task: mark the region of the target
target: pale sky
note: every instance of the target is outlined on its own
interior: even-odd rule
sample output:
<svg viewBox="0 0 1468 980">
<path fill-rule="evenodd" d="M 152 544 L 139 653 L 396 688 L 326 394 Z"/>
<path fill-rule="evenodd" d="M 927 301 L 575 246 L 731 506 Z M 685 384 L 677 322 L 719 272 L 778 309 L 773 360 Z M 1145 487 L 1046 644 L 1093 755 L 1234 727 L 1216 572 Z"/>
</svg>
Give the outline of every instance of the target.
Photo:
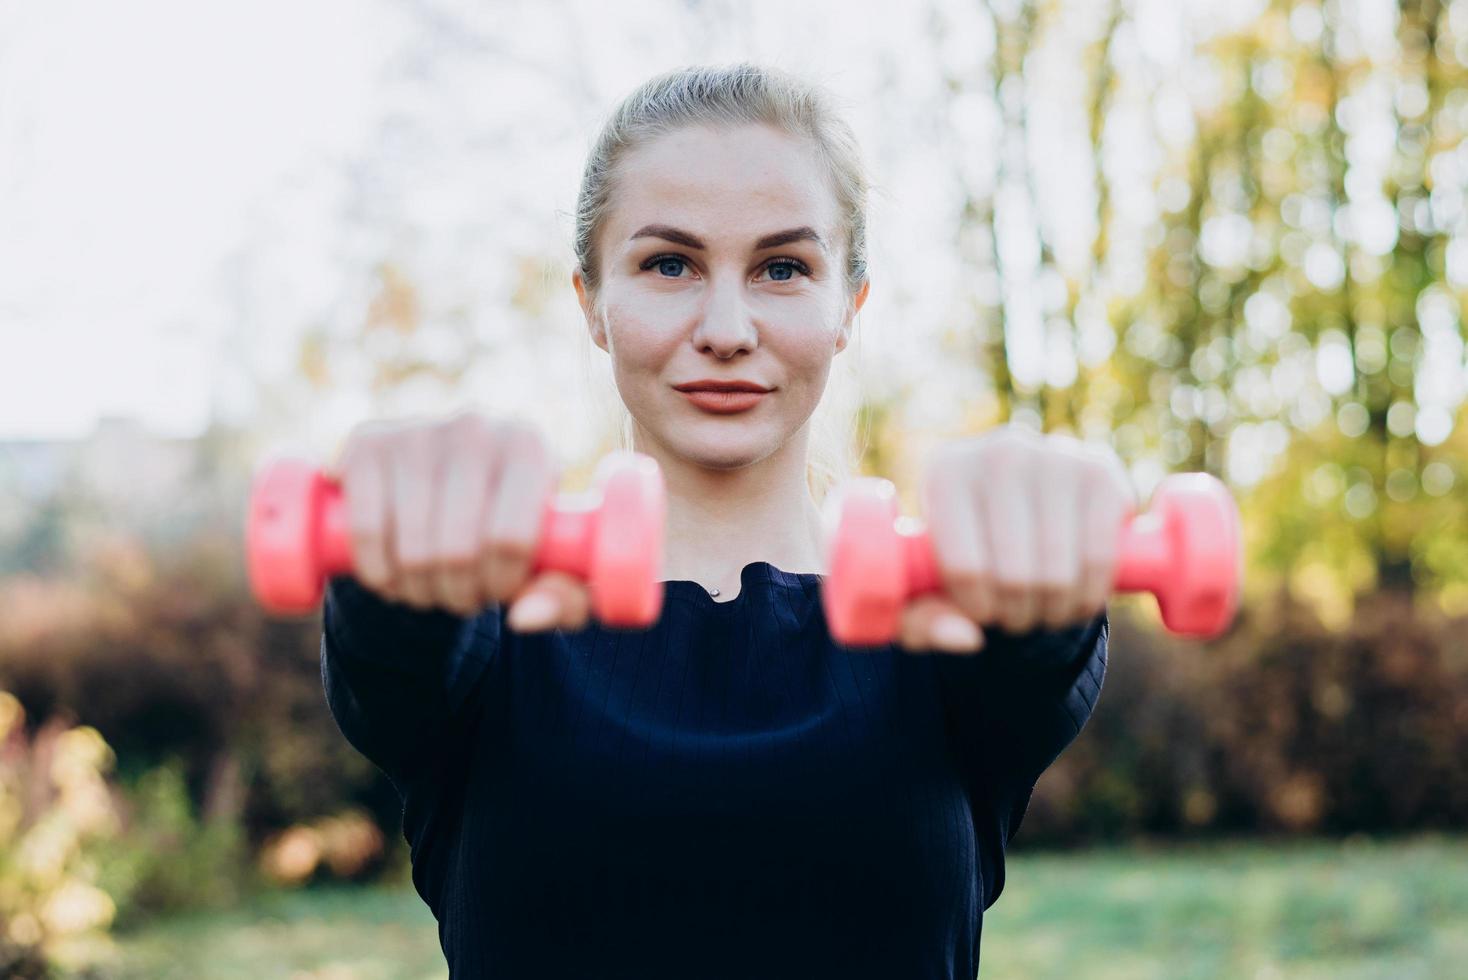
<svg viewBox="0 0 1468 980">
<path fill-rule="evenodd" d="M 0 358 L 0 436 L 63 437 L 84 434 L 100 413 L 134 414 L 161 431 L 191 435 L 205 424 L 213 359 L 209 336 L 198 325 L 218 315 L 217 268 L 223 254 L 242 237 L 248 212 L 283 176 L 313 157 L 340 156 L 361 142 L 374 95 L 371 82 L 390 46 L 390 21 L 376 5 L 348 0 L 301 3 L 273 0 L 234 4 L 141 0 L 125 4 L 74 2 L 0 5 L 0 328 L 6 356 Z"/>
<path fill-rule="evenodd" d="M 1043 228 L 1063 270 L 1085 261 L 1096 228 L 1079 60 L 1099 22 L 1097 4 L 1071 0 L 1044 35 L 1030 80 L 1028 146 L 1000 139 L 999 107 L 984 89 L 991 40 L 981 6 L 971 0 L 934 0 L 949 26 L 934 55 L 915 4 L 710 2 L 699 19 L 671 0 L 612 5 L 585 0 L 478 5 L 447 0 L 420 9 L 453 11 L 444 34 L 394 0 L 224 3 L 76 0 L 35 5 L 0 0 L 0 439 L 85 436 L 101 414 L 128 414 L 159 434 L 196 435 L 213 411 L 252 412 L 240 389 L 246 363 L 261 377 L 289 379 L 295 339 L 312 323 L 343 336 L 361 317 L 362 271 L 385 259 L 402 264 L 423 284 L 428 320 L 460 307 L 479 320 L 500 317 L 510 288 L 508 252 L 569 256 L 570 219 L 587 141 L 614 102 L 650 74 L 682 64 L 753 59 L 812 74 L 843 98 L 879 191 L 871 203 L 873 294 L 861 318 L 860 384 L 907 386 L 904 421 L 915 429 L 957 426 L 981 379 L 941 339 L 979 303 L 1004 305 L 1012 373 L 1035 384 L 1065 385 L 1114 345 L 1114 328 L 1085 304 L 1073 331 L 1054 321 L 1054 284 L 1037 279 L 1037 228 Z M 1264 2 L 1129 0 L 1130 23 L 1115 45 L 1122 69 L 1101 166 L 1119 188 L 1147 188 L 1152 172 L 1185 137 L 1189 101 L 1206 104 L 1218 82 L 1188 65 L 1183 53 L 1206 33 L 1234 28 L 1257 16 Z M 476 384 L 518 405 L 583 382 L 572 368 L 582 327 L 568 283 L 553 297 L 546 351 L 510 345 Z M 950 232 L 961 182 L 994 193 L 1006 283 L 992 283 L 964 264 Z M 286 437 L 320 448 L 373 409 L 350 383 L 326 405 L 277 399 Z M 1135 290 L 1143 232 L 1156 216 L 1155 194 L 1117 192 L 1110 293 Z M 975 91 L 941 114 L 935 61 L 974 79 Z M 562 398 L 536 407 L 574 445 L 586 407 Z M 1004 184 L 991 186 L 1000 160 L 1029 160 L 1038 192 L 1031 199 L 1012 164 Z M 507 126 L 530 146 L 500 153 L 495 126 Z M 1239 467 L 1269 456 L 1240 436 Z M 348 201 L 366 216 L 349 229 L 340 218 Z M 1390 9 L 1374 0 L 1352 10 Z"/>
<path fill-rule="evenodd" d="M 752 58 L 815 74 L 853 104 L 850 115 L 884 197 L 873 201 L 874 228 L 891 212 L 891 231 L 873 241 L 873 271 L 884 279 L 863 317 L 883 319 L 896 348 L 880 360 L 890 365 L 943 356 L 906 322 L 915 317 L 932 330 L 954 300 L 942 287 L 959 269 L 931 250 L 952 251 L 920 223 L 953 210 L 921 168 L 961 169 L 938 152 L 893 162 L 884 152 L 882 132 L 896 128 L 865 98 L 883 64 L 860 49 L 885 45 L 886 84 L 917 106 L 933 103 L 918 20 L 882 2 L 855 18 L 852 4 L 811 5 L 812 15 L 793 17 L 783 2 L 741 4 L 735 29 L 717 29 L 716 9 L 700 21 L 668 1 L 610 7 L 602 3 L 461 5 L 452 23 L 482 30 L 482 38 L 435 40 L 423 84 L 404 84 L 406 51 L 424 51 L 423 28 L 392 2 L 207 4 L 146 0 L 124 6 L 74 0 L 36 9 L 0 5 L 0 328 L 9 356 L 0 361 L 0 437 L 63 438 L 85 435 L 103 413 L 133 416 L 158 433 L 190 436 L 203 428 L 212 406 L 236 404 L 242 357 L 269 376 L 289 374 L 294 341 L 308 322 L 361 316 L 343 305 L 342 252 L 351 252 L 360 267 L 391 258 L 423 277 L 429 302 L 491 305 L 484 286 L 503 276 L 502 259 L 486 252 L 473 270 L 454 271 L 453 228 L 501 221 L 496 194 L 539 217 L 531 234 L 504 228 L 497 249 L 528 238 L 543 251 L 568 252 L 571 210 L 586 142 L 610 104 L 651 73 L 679 64 Z M 555 68 L 590 90 L 573 106 L 564 92 L 537 91 L 533 72 L 512 89 L 485 86 L 482 71 L 510 60 L 491 50 L 466 67 L 445 54 L 499 42 L 512 45 L 514 58 Z M 522 128 L 549 114 L 569 136 L 517 158 L 491 157 L 452 142 L 518 112 Z M 398 181 L 371 200 L 372 225 L 349 241 L 336 217 L 345 194 L 342 175 L 369 155 L 377 173 Z M 985 44 L 969 4 L 957 4 L 953 55 L 971 63 Z M 359 392 L 345 391 L 330 416 L 313 412 L 311 424 L 338 432 L 365 408 Z M 373 140 L 389 116 L 403 125 L 402 165 Z M 951 411 L 952 398 L 925 386 L 913 412 Z M 917 271 L 905 292 L 889 273 L 905 261 Z M 562 318 L 578 317 L 568 284 L 559 295 Z M 978 146 L 996 121 L 976 111 Z M 524 373 L 503 362 L 493 386 Z M 569 36 L 586 63 L 567 67 Z M 226 276 L 226 264 L 242 254 L 248 263 Z M 321 431 L 296 435 L 319 444 Z"/>
</svg>

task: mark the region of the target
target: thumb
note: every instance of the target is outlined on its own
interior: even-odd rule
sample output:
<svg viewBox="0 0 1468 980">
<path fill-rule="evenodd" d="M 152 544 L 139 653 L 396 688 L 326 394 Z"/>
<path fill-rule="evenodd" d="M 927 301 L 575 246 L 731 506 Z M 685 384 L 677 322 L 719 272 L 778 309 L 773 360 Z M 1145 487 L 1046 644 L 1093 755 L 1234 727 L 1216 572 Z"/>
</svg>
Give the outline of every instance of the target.
<svg viewBox="0 0 1468 980">
<path fill-rule="evenodd" d="M 533 589 L 527 591 L 511 604 L 506 623 L 517 632 L 532 632 L 547 629 L 556 623 L 560 615 L 560 604 L 554 593 L 547 589 Z"/>
<path fill-rule="evenodd" d="M 965 611 L 949 599 L 938 593 L 930 593 L 914 599 L 901 613 L 899 645 L 911 652 L 928 650 L 942 653 L 963 654 L 977 653 L 985 644 L 984 632 Z"/>
</svg>

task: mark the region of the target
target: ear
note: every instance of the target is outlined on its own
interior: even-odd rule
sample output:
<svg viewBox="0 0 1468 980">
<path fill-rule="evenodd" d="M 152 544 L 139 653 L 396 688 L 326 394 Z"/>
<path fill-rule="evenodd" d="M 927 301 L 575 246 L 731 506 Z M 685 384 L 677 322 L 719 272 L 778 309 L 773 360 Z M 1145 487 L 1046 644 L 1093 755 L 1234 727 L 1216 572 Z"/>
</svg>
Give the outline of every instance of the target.
<svg viewBox="0 0 1468 980">
<path fill-rule="evenodd" d="M 572 277 L 573 285 L 593 342 L 604 351 L 608 350 L 604 325 L 594 306 L 593 302 L 579 268 L 573 270 Z"/>
<path fill-rule="evenodd" d="M 849 303 L 847 313 L 842 322 L 837 341 L 836 352 L 843 351 L 849 342 L 852 330 L 852 322 L 855 316 L 864 304 L 868 295 L 870 286 L 870 279 L 866 278 Z"/>
</svg>

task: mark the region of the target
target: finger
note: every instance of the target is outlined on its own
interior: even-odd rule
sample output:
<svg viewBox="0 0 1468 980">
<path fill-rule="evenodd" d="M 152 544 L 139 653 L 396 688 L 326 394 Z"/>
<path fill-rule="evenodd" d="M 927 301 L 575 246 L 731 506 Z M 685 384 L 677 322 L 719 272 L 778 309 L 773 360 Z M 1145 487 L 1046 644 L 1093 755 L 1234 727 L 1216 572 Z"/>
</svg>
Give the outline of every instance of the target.
<svg viewBox="0 0 1468 980">
<path fill-rule="evenodd" d="M 437 482 L 437 463 L 430 438 L 425 430 L 415 430 L 411 436 L 406 433 L 400 436 L 388 461 L 392 493 L 393 532 L 391 539 L 394 548 L 395 576 L 400 591 L 408 603 L 418 608 L 430 608 L 434 602 L 430 573 L 433 542 L 432 531 L 433 511 L 432 488 Z"/>
<path fill-rule="evenodd" d="M 1093 617 L 1103 609 L 1113 590 L 1120 555 L 1119 546 L 1122 528 L 1133 512 L 1131 499 L 1117 493 L 1096 493 L 1086 504 L 1082 519 L 1081 548 L 1082 576 L 1079 591 L 1080 608 L 1076 612 L 1074 621 Z"/>
<path fill-rule="evenodd" d="M 487 456 L 485 501 L 480 516 L 479 542 L 476 566 L 479 595 L 488 602 L 509 604 L 514 594 L 513 589 L 501 585 L 495 571 L 496 561 L 494 552 L 488 545 L 492 536 L 495 511 L 495 502 L 498 498 L 507 462 L 504 444 L 505 434 L 501 427 L 491 425 L 486 435 Z"/>
<path fill-rule="evenodd" d="M 434 531 L 437 556 L 432 583 L 437 602 L 465 615 L 476 615 L 485 604 L 479 581 L 479 533 L 489 498 L 489 482 L 492 456 L 490 443 L 478 416 L 459 417 L 444 436 L 445 472 L 439 491 L 437 522 Z"/>
<path fill-rule="evenodd" d="M 506 620 L 508 626 L 516 632 L 526 633 L 546 631 L 554 627 L 560 614 L 560 607 L 556 596 L 552 590 L 543 587 L 524 589 L 510 602 Z"/>
<path fill-rule="evenodd" d="M 987 533 L 983 523 L 968 459 L 954 455 L 937 457 L 927 469 L 923 493 L 930 541 L 947 597 L 974 622 L 992 621 L 995 610 L 994 582 Z"/>
<path fill-rule="evenodd" d="M 899 646 L 908 652 L 934 652 L 971 655 L 982 649 L 984 642 L 983 630 L 955 603 L 936 594 L 917 597 L 903 609 L 900 622 Z M 951 617 L 953 622 L 944 622 Z"/>
<path fill-rule="evenodd" d="M 341 484 L 346 505 L 352 545 L 353 576 L 370 589 L 387 595 L 393 587 L 393 576 L 388 547 L 391 528 L 390 490 L 381 454 L 367 449 L 350 455 L 343 461 Z"/>
<path fill-rule="evenodd" d="M 578 578 L 567 573 L 556 571 L 546 571 L 535 576 L 510 604 L 509 616 L 515 619 L 513 624 L 518 631 L 524 632 L 555 628 L 572 631 L 584 629 L 590 617 L 589 592 Z M 543 614 L 537 615 L 538 600 L 522 610 L 525 600 L 535 596 L 548 597 L 551 603 Z"/>
<path fill-rule="evenodd" d="M 544 578 L 546 586 L 556 588 L 560 604 L 560 615 L 558 621 L 560 628 L 571 631 L 577 631 L 585 628 L 590 620 L 592 607 L 590 590 L 584 582 L 574 576 L 559 572 L 546 572 Z"/>
<path fill-rule="evenodd" d="M 550 458 L 536 430 L 527 423 L 512 419 L 498 434 L 503 469 L 489 512 L 489 525 L 485 547 L 490 553 L 492 596 L 511 596 L 525 585 L 531 574 L 548 502 L 558 482 L 558 467 Z"/>
<path fill-rule="evenodd" d="M 1073 453 L 1060 448 L 1040 453 L 1038 462 L 1036 588 L 1041 622 L 1048 628 L 1057 629 L 1070 624 L 1080 603 L 1080 547 L 1078 539 L 1082 505 L 1081 495 L 1084 491 L 1103 492 L 1105 488 L 1089 487 Z M 1054 437 L 1051 446 L 1063 448 L 1063 437 Z"/>
<path fill-rule="evenodd" d="M 1088 448 L 1095 458 L 1099 460 L 1109 479 L 1121 499 L 1121 507 L 1123 515 L 1128 517 L 1134 515 L 1140 506 L 1137 492 L 1133 484 L 1125 464 L 1119 456 L 1107 445 L 1088 444 Z"/>
<path fill-rule="evenodd" d="M 995 616 L 1007 631 L 1017 633 L 1028 631 L 1035 624 L 1038 612 L 1037 597 L 1033 588 L 1036 576 L 1035 561 L 1037 547 L 1033 500 L 1036 490 L 1030 449 L 1017 447 L 1017 451 L 1008 457 L 1008 465 L 994 473 L 992 480 L 980 487 L 981 511 L 993 549 Z"/>
</svg>

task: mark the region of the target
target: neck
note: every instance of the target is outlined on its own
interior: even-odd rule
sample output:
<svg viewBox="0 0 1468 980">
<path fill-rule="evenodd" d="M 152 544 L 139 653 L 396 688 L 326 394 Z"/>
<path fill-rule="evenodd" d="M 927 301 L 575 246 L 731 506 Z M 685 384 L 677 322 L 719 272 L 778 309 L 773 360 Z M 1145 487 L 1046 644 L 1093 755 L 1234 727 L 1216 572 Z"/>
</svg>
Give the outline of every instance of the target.
<svg viewBox="0 0 1468 980">
<path fill-rule="evenodd" d="M 752 464 L 731 468 L 716 468 L 677 454 L 634 427 L 634 449 L 656 459 L 664 476 L 668 502 L 663 579 L 690 580 L 726 594 L 737 588 L 741 569 L 750 562 L 765 561 L 788 572 L 825 572 L 820 510 L 811 495 L 807 484 L 806 431 L 804 427 L 773 454 Z"/>
</svg>

